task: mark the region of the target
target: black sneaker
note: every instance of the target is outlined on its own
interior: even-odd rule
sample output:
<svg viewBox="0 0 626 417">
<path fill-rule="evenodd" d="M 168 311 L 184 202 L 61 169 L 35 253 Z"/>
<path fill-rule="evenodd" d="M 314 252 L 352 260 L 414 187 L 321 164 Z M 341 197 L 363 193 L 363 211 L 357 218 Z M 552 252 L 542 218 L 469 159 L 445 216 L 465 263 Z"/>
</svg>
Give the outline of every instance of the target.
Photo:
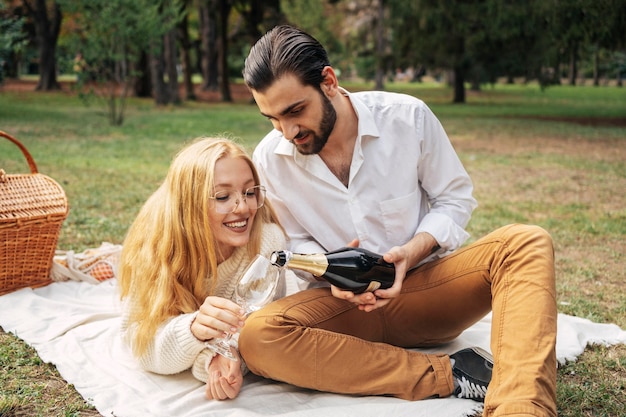
<svg viewBox="0 0 626 417">
<path fill-rule="evenodd" d="M 475 400 L 475 401 L 484 402 L 488 386 L 492 376 L 493 364 L 493 356 L 483 349 L 476 347 L 461 350 L 449 356 L 454 362 L 452 369 L 455 388 L 453 393 L 456 397 Z"/>
</svg>

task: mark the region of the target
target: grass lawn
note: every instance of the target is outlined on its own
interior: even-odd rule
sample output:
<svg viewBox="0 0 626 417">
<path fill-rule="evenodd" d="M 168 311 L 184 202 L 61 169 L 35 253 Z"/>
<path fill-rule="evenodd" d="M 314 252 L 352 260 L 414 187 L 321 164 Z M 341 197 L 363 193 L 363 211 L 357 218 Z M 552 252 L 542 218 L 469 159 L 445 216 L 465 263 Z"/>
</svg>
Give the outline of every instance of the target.
<svg viewBox="0 0 626 417">
<path fill-rule="evenodd" d="M 605 323 L 615 323 L 626 330 L 625 250 L 626 223 L 626 88 L 554 86 L 542 92 L 536 85 L 499 85 L 468 93 L 467 105 L 451 105 L 452 91 L 442 86 L 422 84 L 388 84 L 387 89 L 412 94 L 425 100 L 441 120 L 475 184 L 475 195 L 479 203 L 468 228 L 473 240 L 498 227 L 512 222 L 535 223 L 549 230 L 555 241 L 559 311 Z M 205 101 L 185 103 L 181 106 L 156 108 L 151 100 L 130 99 L 123 127 L 109 127 L 102 106 L 86 106 L 71 92 L 43 93 L 0 87 L 0 128 L 22 141 L 33 155 L 40 171 L 60 182 L 67 193 L 71 208 L 59 239 L 59 249 L 82 251 L 106 241 L 121 244 L 127 229 L 142 204 L 164 178 L 171 158 L 187 142 L 202 135 L 227 135 L 240 141 L 251 151 L 271 125 L 245 97 L 232 104 Z M 0 331 L 0 416 L 75 416 L 98 415 L 57 373 L 53 365 L 43 364 L 34 351 L 12 335 Z M 576 362 L 560 367 L 558 375 L 558 416 L 622 416 L 626 405 L 626 346 L 590 348 Z M 29 169 L 16 146 L 0 142 L 0 166 L 10 173 L 24 173 Z M 345 86 L 354 91 L 371 86 L 354 84 Z"/>
</svg>

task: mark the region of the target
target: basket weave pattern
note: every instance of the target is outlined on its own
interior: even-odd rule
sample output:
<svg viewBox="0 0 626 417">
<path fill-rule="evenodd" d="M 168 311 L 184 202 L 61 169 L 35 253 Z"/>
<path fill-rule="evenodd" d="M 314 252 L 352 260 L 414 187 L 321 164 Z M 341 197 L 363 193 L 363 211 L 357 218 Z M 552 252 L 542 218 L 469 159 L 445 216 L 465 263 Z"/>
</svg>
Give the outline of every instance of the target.
<svg viewBox="0 0 626 417">
<path fill-rule="evenodd" d="M 66 196 L 60 185 L 51 178 L 38 172 L 35 162 L 24 146 L 14 138 L 0 130 L 0 135 L 17 145 L 25 156 L 31 170 L 31 174 L 7 174 L 0 168 L 0 295 L 25 287 L 39 287 L 51 283 L 50 270 L 61 227 L 68 214 L 68 204 Z"/>
</svg>

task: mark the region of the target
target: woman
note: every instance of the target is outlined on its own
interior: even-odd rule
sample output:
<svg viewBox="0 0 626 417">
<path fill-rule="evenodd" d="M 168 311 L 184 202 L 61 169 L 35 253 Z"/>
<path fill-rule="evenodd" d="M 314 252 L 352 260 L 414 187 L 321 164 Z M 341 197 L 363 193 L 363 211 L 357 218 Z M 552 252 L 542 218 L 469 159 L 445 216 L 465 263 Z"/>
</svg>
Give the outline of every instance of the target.
<svg viewBox="0 0 626 417">
<path fill-rule="evenodd" d="M 207 342 L 231 332 L 236 333 L 244 324 L 243 310 L 232 301 L 235 284 L 247 265 L 258 252 L 268 257 L 271 252 L 285 247 L 285 236 L 268 201 L 251 159 L 241 147 L 226 139 L 202 138 L 182 150 L 174 159 L 164 182 L 146 202 L 132 225 L 124 242 L 119 271 L 119 282 L 125 307 L 122 329 L 125 338 L 144 369 L 161 374 L 174 374 L 190 368 L 197 379 L 207 383 L 206 398 L 220 400 L 237 397 L 243 382 L 244 366 L 242 360 L 235 362 L 214 353 Z M 284 281 L 278 293 L 284 293 Z"/>
</svg>

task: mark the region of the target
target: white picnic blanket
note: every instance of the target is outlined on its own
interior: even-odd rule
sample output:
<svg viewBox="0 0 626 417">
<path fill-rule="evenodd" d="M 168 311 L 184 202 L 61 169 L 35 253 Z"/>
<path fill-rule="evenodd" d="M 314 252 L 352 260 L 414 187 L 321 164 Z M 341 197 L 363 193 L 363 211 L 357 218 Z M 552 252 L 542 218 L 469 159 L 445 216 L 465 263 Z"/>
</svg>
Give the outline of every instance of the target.
<svg viewBox="0 0 626 417">
<path fill-rule="evenodd" d="M 116 280 L 112 279 L 96 285 L 85 282 L 56 282 L 39 289 L 26 288 L 0 297 L 0 325 L 5 331 L 14 333 L 36 349 L 42 360 L 53 363 L 65 380 L 74 385 L 78 392 L 103 415 L 121 417 L 161 416 L 165 417 L 222 416 L 328 416 L 391 417 L 414 416 L 467 417 L 482 409 L 481 403 L 451 398 L 426 400 L 413 402 L 387 397 L 359 397 L 311 391 L 249 375 L 245 377 L 244 386 L 240 394 L 234 401 L 207 401 L 204 396 L 204 385 L 193 378 L 190 371 L 168 377 L 140 370 L 119 337 L 120 311 Z M 560 363 L 575 360 L 589 344 L 611 344 L 626 343 L 626 332 L 615 325 L 594 323 L 588 320 L 559 314 L 557 352 Z M 491 316 L 485 318 L 462 334 L 455 342 L 433 351 L 453 352 L 463 347 L 477 345 L 489 350 L 489 333 Z"/>
</svg>

